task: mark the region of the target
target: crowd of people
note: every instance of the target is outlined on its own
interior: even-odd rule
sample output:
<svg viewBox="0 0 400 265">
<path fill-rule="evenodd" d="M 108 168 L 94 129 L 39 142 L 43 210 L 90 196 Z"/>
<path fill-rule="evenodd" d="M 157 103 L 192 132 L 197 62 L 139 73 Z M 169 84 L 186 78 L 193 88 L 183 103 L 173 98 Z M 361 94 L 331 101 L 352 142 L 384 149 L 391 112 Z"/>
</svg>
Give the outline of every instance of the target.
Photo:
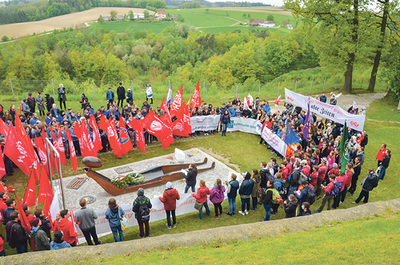
<svg viewBox="0 0 400 265">
<path fill-rule="evenodd" d="M 266 100 L 260 101 L 258 96 L 250 106 L 241 102 L 239 98 L 215 108 L 210 104 L 205 104 L 191 111 L 192 115 L 221 115 L 219 130 L 226 136 L 226 129 L 232 117 L 241 117 L 258 120 L 281 138 L 287 123 L 296 132 L 300 140 L 299 148 L 289 157 L 282 157 L 280 165 L 275 157 L 268 162 L 262 161 L 259 168 L 243 174 L 243 180 L 240 184 L 237 175 L 232 174 L 229 180 L 224 181 L 217 179 L 213 187 L 209 188 L 204 180 L 197 181 L 197 167 L 191 164 L 182 176 L 187 180 L 183 193 L 191 192 L 196 201 L 195 207 L 199 212 L 199 218 L 203 220 L 203 208 L 210 216 L 209 201 L 214 205 L 214 217 L 218 219 L 224 214 L 222 204 L 226 192 L 229 206 L 226 215 L 232 216 L 237 213 L 244 216 L 262 205 L 266 212 L 262 221 L 267 221 L 282 207 L 287 218 L 312 214 L 310 208 L 318 199 L 322 201 L 320 207 L 313 212 L 320 213 L 325 209 L 338 208 L 348 196 L 354 196 L 358 186 L 361 169 L 365 160 L 365 148 L 368 143 L 367 131 L 358 132 L 348 127 L 347 162 L 344 167 L 339 150 L 343 129 L 341 124 L 312 115 L 307 135 L 303 138 L 303 131 L 306 111 L 290 104 L 285 104 L 286 110 L 273 112 Z M 116 121 L 117 129 L 119 122 L 127 123 L 133 119 L 142 119 L 152 109 L 153 97 L 150 83 L 147 87 L 146 100 L 140 108 L 133 104 L 132 92 L 128 89 L 126 94 L 121 82 L 117 89 L 118 103 L 115 99 L 111 87 L 106 95 L 107 109 L 102 105 L 96 112 L 83 92 L 81 102 L 82 111 L 75 112 L 70 108 L 66 108 L 66 90 L 61 83 L 58 91 L 59 109 L 47 93 L 44 99 L 39 92 L 34 99 L 31 93 L 21 103 L 21 121 L 26 129 L 26 133 L 30 138 L 41 137 L 42 131 L 53 141 L 49 126 L 56 130 L 60 128 L 67 159 L 69 155 L 68 141 L 64 131 L 70 130 L 76 152 L 80 154 L 79 142 L 73 131 L 74 126 L 93 114 L 97 120 L 103 115 Z M 3 192 L 0 196 L 0 211 L 3 223 L 6 227 L 6 238 L 10 247 L 16 248 L 18 253 L 26 252 L 30 241 L 31 248 L 38 251 L 77 246 L 77 235 L 67 210 L 62 210 L 52 224 L 41 209 L 36 209 L 33 216 L 26 208 L 24 213 L 16 212 L 15 200 Z M 377 170 L 371 168 L 362 182 L 359 197 L 352 203 L 368 202 L 370 191 L 377 186 L 379 180 L 383 180 L 391 159 L 391 152 L 384 143 L 376 156 Z M 133 203 L 132 209 L 138 222 L 140 239 L 150 235 L 150 214 L 152 206 L 143 189 L 139 189 L 137 196 Z M 85 200 L 80 200 L 81 210 L 76 212 L 75 219 L 89 245 L 101 244 L 97 237 L 95 225 L 96 214 L 93 209 L 87 208 Z M 112 197 L 109 201 L 106 214 L 115 242 L 124 241 L 124 211 Z M 175 212 L 176 201 L 180 199 L 179 193 L 169 181 L 160 200 L 165 205 L 167 229 L 175 228 L 177 224 Z M 0 117 L 7 124 L 15 124 L 16 107 L 12 105 L 9 109 L 4 110 L 1 106 Z M 20 222 L 20 214 L 26 215 L 32 227 L 30 233 L 26 233 Z M 111 150 L 105 133 L 99 127 L 104 152 Z M 4 160 L 7 174 L 12 174 L 14 164 L 4 155 Z M 127 126 L 128 132 L 134 146 L 135 140 L 134 130 Z M 241 205 L 240 209 L 236 212 L 236 199 L 239 194 Z M 0 236 L 0 255 L 5 255 L 3 247 L 4 243 Z M 154 111 L 159 116 L 164 114 L 159 105 Z M 337 104 L 335 95 L 331 94 L 330 104 Z M 319 99 L 323 102 L 328 101 L 324 93 Z M 5 143 L 5 135 L 0 135 L 0 142 Z M 351 107 L 348 112 L 357 113 L 357 109 Z M 45 107 L 48 112 L 43 123 Z M 156 139 L 147 136 L 146 142 Z M 92 138 L 93 130 L 88 126 Z M 268 145 L 261 139 L 260 144 Z M 200 186 L 196 192 L 196 183 Z M 124 106 L 124 99 L 129 103 Z M 37 105 L 39 116 L 35 109 Z M 54 232 L 53 239 L 50 231 Z"/>
</svg>

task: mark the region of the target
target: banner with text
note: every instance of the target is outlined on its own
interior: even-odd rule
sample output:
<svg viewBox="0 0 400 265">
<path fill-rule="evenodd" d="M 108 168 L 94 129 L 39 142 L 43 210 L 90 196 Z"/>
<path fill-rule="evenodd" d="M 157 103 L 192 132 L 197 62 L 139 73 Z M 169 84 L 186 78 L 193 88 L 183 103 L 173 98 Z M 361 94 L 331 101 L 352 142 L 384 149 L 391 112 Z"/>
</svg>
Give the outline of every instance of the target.
<svg viewBox="0 0 400 265">
<path fill-rule="evenodd" d="M 286 153 L 287 146 L 285 142 L 276 134 L 275 134 L 269 129 L 265 126 L 264 127 L 261 136 L 271 147 L 284 157 L 285 157 Z"/>
<path fill-rule="evenodd" d="M 250 118 L 245 118 L 241 117 L 237 118 L 238 117 L 233 117 L 229 120 L 231 121 L 227 128 L 227 131 L 238 131 L 259 135 L 261 135 L 261 130 L 262 124 L 257 120 Z"/>
<path fill-rule="evenodd" d="M 311 97 L 302 95 L 289 90 L 290 89 L 285 88 L 285 101 L 301 107 L 304 109 L 307 109 L 307 103 L 310 102 L 310 111 L 325 118 L 332 120 L 343 125 L 346 120 L 347 126 L 358 131 L 362 131 L 365 123 L 365 115 L 355 115 L 351 114 L 344 110 L 339 106 L 327 104 L 315 99 Z"/>
<path fill-rule="evenodd" d="M 208 115 L 206 116 L 197 116 L 191 117 L 192 134 L 193 133 L 197 131 L 208 131 L 217 130 L 220 119 L 220 115 Z"/>
</svg>

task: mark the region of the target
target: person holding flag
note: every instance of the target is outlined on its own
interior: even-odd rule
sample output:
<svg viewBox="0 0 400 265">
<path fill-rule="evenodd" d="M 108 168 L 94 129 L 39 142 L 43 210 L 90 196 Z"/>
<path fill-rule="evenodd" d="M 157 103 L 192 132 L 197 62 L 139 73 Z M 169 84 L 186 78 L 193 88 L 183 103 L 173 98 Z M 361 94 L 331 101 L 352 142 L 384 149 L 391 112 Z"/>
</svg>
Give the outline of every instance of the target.
<svg viewBox="0 0 400 265">
<path fill-rule="evenodd" d="M 74 224 L 69 220 L 70 216 L 69 211 L 65 209 L 60 211 L 60 215 L 61 219 L 58 224 L 58 230 L 62 231 L 64 236 L 64 240 L 68 243 L 73 247 L 77 246 L 77 237 L 78 235 L 76 231 L 75 232 Z"/>
</svg>

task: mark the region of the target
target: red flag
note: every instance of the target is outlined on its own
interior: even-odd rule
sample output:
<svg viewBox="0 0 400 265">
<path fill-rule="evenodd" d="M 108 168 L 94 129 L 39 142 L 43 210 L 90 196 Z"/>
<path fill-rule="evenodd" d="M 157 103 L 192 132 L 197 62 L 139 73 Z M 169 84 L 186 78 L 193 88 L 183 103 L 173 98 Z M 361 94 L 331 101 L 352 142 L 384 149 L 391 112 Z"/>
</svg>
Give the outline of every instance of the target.
<svg viewBox="0 0 400 265">
<path fill-rule="evenodd" d="M 50 206 L 54 196 L 50 183 L 49 179 L 45 171 L 42 166 L 41 174 L 39 190 L 38 199 L 38 203 L 43 203 L 46 205 Z M 48 216 L 50 208 L 47 209 L 43 209 L 45 213 L 46 216 Z"/>
<path fill-rule="evenodd" d="M 14 189 L 13 193 L 14 193 L 16 198 L 17 204 L 17 209 L 19 213 L 19 218 L 22 226 L 29 235 L 30 233 L 31 226 L 28 220 L 25 212 L 22 207 L 22 204 L 19 199 Z"/>
<path fill-rule="evenodd" d="M 182 83 L 181 86 L 175 97 L 173 102 L 171 106 L 171 108 L 170 115 L 175 115 L 175 114 L 180 107 L 181 107 L 183 100 Z"/>
<path fill-rule="evenodd" d="M 75 147 L 73 143 L 73 141 L 69 130 L 67 127 L 66 132 L 66 134 L 68 141 L 70 149 L 70 158 L 72 167 L 74 171 L 77 171 L 77 159 Z M 51 205 L 51 202 L 50 203 Z"/>
<path fill-rule="evenodd" d="M 199 85 L 199 82 L 197 82 L 196 88 L 191 98 L 190 103 L 190 107 L 193 111 L 195 108 L 196 107 L 200 107 L 201 105 L 201 97 Z"/>
<path fill-rule="evenodd" d="M 28 205 L 26 206 L 31 207 L 35 205 L 36 203 L 36 189 L 35 180 L 34 176 L 30 175 L 29 178 L 28 184 L 22 200 L 23 204 Z"/>
<path fill-rule="evenodd" d="M 119 134 L 119 138 L 121 145 L 122 154 L 126 155 L 129 151 L 133 149 L 133 146 L 131 140 L 127 131 L 125 123 L 123 118 L 121 118 L 119 122 L 119 128 L 120 126 Z"/>
<path fill-rule="evenodd" d="M 0 119 L 0 134 L 4 135 L 2 136 L 7 136 L 8 131 L 9 129 L 8 127 L 2 119 Z"/>
<path fill-rule="evenodd" d="M 49 168 L 47 154 L 42 138 L 38 137 L 33 139 L 37 148 L 37 149 L 42 166 L 45 170 L 47 175 L 49 176 Z"/>
<path fill-rule="evenodd" d="M 164 148 L 168 148 L 170 144 L 174 142 L 174 139 L 172 135 L 172 131 L 171 128 L 166 125 L 154 112 L 155 111 L 150 110 L 150 111 L 143 120 L 143 126 L 147 131 L 149 133 L 153 135 L 158 138 L 161 142 Z"/>
<path fill-rule="evenodd" d="M 96 151 L 97 152 L 103 149 L 100 135 L 98 127 L 96 121 L 93 114 L 90 116 L 89 125 L 91 126 L 93 133 L 93 143 L 95 147 Z"/>
<path fill-rule="evenodd" d="M 182 107 L 177 114 L 177 119 L 173 122 L 172 126 L 174 135 L 185 137 L 188 137 L 191 132 L 192 134 L 192 131 L 190 117 L 188 106 L 187 106 L 184 102 Z"/>
<path fill-rule="evenodd" d="M 4 161 L 3 156 L 1 151 L 1 147 L 0 150 L 0 179 L 6 174 Z"/>
<path fill-rule="evenodd" d="M 95 149 L 89 134 L 85 121 L 83 120 L 81 125 L 80 126 L 77 124 L 74 129 L 74 132 L 78 139 L 82 155 L 82 157 L 93 156 L 97 157 L 97 153 Z"/>
<path fill-rule="evenodd" d="M 279 97 L 275 100 L 274 104 L 279 106 L 280 104 L 281 99 L 281 95 L 279 95 Z"/>
<path fill-rule="evenodd" d="M 77 235 L 77 226 L 73 211 L 72 206 L 70 206 L 69 213 L 71 217 L 71 221 L 74 227 L 74 230 Z M 75 241 L 78 245 L 78 237 L 76 237 Z"/>
<path fill-rule="evenodd" d="M 105 119 L 104 115 L 102 115 L 100 119 L 99 126 L 100 128 L 106 132 L 109 142 L 114 154 L 115 155 L 120 158 L 122 158 L 122 152 L 120 142 L 118 137 L 109 121 Z"/>
<path fill-rule="evenodd" d="M 137 120 L 135 117 L 133 120 L 128 123 L 128 124 L 131 128 L 135 130 L 136 139 L 136 143 L 137 149 L 142 151 L 145 153 L 146 153 L 145 148 L 145 141 L 143 127 L 142 120 Z"/>
<path fill-rule="evenodd" d="M 68 165 L 67 162 L 65 152 L 65 150 L 61 134 L 61 131 L 59 125 L 58 126 L 58 134 L 55 147 L 59 153 L 60 156 L 61 164 L 66 166 Z"/>
<path fill-rule="evenodd" d="M 4 154 L 12 161 L 29 177 L 31 173 L 31 168 L 37 166 L 34 162 L 34 159 L 30 153 L 26 144 L 21 136 L 17 132 L 13 125 L 10 125 L 9 131 L 4 149 Z"/>
<path fill-rule="evenodd" d="M 58 171 L 60 170 L 58 161 L 54 155 L 52 151 L 51 153 L 52 165 L 55 166 L 56 170 Z M 53 128 L 50 124 L 49 128 L 52 140 L 53 140 L 53 145 L 57 150 L 56 143 L 57 143 Z"/>
<path fill-rule="evenodd" d="M 169 127 L 171 128 L 172 125 L 170 113 L 165 100 L 163 97 L 163 101 L 161 105 L 161 109 L 164 110 L 165 114 L 164 114 L 160 117 L 163 122 Z M 184 105 L 184 102 L 183 103 Z"/>
</svg>

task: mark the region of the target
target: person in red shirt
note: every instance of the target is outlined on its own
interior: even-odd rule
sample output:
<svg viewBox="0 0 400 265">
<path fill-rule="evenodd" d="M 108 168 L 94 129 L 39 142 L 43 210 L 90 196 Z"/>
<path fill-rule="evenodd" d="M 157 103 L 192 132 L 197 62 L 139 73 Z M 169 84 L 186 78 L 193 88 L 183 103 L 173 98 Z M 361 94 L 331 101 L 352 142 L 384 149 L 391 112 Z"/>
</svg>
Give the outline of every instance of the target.
<svg viewBox="0 0 400 265">
<path fill-rule="evenodd" d="M 210 194 L 210 190 L 206 186 L 206 184 L 204 180 L 201 180 L 200 183 L 200 187 L 197 192 L 197 194 L 193 193 L 192 194 L 192 195 L 196 200 L 199 203 L 203 203 L 203 205 L 204 206 L 200 208 L 199 213 L 199 219 L 202 219 L 203 217 L 203 208 L 204 207 L 206 210 L 207 215 L 210 216 L 210 211 L 207 202 L 207 195 Z"/>
<path fill-rule="evenodd" d="M 327 172 L 328 168 L 326 164 L 327 164 L 327 160 L 328 159 L 325 158 L 321 159 L 321 163 L 319 166 L 318 172 L 318 176 L 317 185 L 316 183 L 317 188 L 316 193 L 317 199 L 321 198 L 321 194 L 320 196 L 321 190 L 321 186 L 323 182 L 326 177 Z"/>
<path fill-rule="evenodd" d="M 387 148 L 386 150 L 387 145 L 386 144 L 382 144 L 382 145 L 376 156 L 375 161 L 378 160 L 378 162 L 377 166 L 379 167 L 384 158 L 386 154 L 386 152 Z"/>
<path fill-rule="evenodd" d="M 172 183 L 167 181 L 166 186 L 167 189 L 164 192 L 162 198 L 160 195 L 159 200 L 164 204 L 164 208 L 166 212 L 167 220 L 167 229 L 171 229 L 171 216 L 172 214 L 173 223 L 173 227 L 176 228 L 176 218 L 175 214 L 176 206 L 176 201 L 180 199 L 180 196 L 177 190 L 172 187 Z"/>
<path fill-rule="evenodd" d="M 316 186 L 317 185 L 318 175 L 318 168 L 319 170 L 318 166 L 314 166 L 313 168 L 313 172 L 311 174 L 311 178 L 312 180 L 310 184 L 313 186 Z"/>
<path fill-rule="evenodd" d="M 6 203 L 4 202 L 6 201 L 8 196 L 7 195 L 5 192 L 0 192 L 0 210 L 1 220 L 5 226 L 4 221 L 3 213 L 4 211 L 7 207 Z"/>
<path fill-rule="evenodd" d="M 283 163 L 282 161 L 281 168 L 281 173 L 282 177 L 284 180 L 286 182 L 289 175 L 290 175 L 289 170 L 287 166 L 287 162 L 285 160 Z"/>
<path fill-rule="evenodd" d="M 304 175 L 308 177 L 309 176 L 311 171 L 311 167 L 308 164 L 306 160 L 302 160 L 301 162 L 302 172 Z"/>
<path fill-rule="evenodd" d="M 6 254 L 4 250 L 4 241 L 2 237 L 0 237 L 0 256 L 6 256 Z"/>
<path fill-rule="evenodd" d="M 346 182 L 344 184 L 345 187 L 340 199 L 341 203 L 343 203 L 347 194 L 347 192 L 350 186 L 351 186 L 353 173 L 353 165 L 352 163 L 348 163 L 346 166 L 346 173 L 345 171 L 346 178 Z"/>
<path fill-rule="evenodd" d="M 340 171 L 339 171 L 337 163 L 335 163 L 334 162 L 333 167 L 328 173 L 328 175 L 331 175 L 332 174 L 336 176 L 339 176 Z"/>
<path fill-rule="evenodd" d="M 334 184 L 336 176 L 334 175 L 329 175 L 329 178 L 330 182 L 327 186 L 319 185 L 324 189 L 325 193 L 322 202 L 321 206 L 317 209 L 319 210 L 314 210 L 314 212 L 318 213 L 322 212 L 324 208 L 326 203 L 328 203 L 327 210 L 330 210 L 331 208 L 331 204 L 334 197 L 331 193 L 335 186 L 335 184 Z"/>
<path fill-rule="evenodd" d="M 73 247 L 76 246 L 77 242 L 77 236 L 78 236 L 74 228 L 74 224 L 69 220 L 70 215 L 67 210 L 61 210 L 60 213 L 61 219 L 58 223 L 58 230 L 62 231 L 64 236 L 63 235 L 63 239 Z"/>
</svg>

